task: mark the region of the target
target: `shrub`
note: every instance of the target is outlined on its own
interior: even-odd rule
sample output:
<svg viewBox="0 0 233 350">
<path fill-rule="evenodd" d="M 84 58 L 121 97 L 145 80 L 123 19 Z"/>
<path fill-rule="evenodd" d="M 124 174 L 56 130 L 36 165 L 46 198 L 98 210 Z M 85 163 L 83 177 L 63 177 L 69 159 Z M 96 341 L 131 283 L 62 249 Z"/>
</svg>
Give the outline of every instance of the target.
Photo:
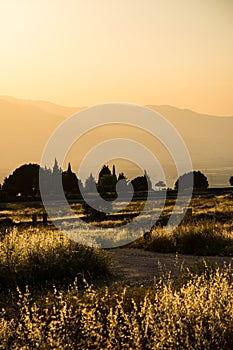
<svg viewBox="0 0 233 350">
<path fill-rule="evenodd" d="M 230 237 L 224 230 L 222 226 L 218 225 L 214 222 L 204 221 L 201 221 L 182 225 L 174 231 L 174 235 L 176 240 L 176 250 L 180 253 L 192 254 L 197 255 L 224 255 L 228 246 L 233 246 L 233 237 Z"/>
<path fill-rule="evenodd" d="M 177 227 L 172 233 L 167 233 L 165 229 L 159 227 L 153 230 L 152 234 L 152 238 L 147 244 L 145 241 L 143 248 L 154 251 L 163 253 L 174 252 L 197 255 L 232 255 L 233 251 L 233 238 L 230 227 L 225 227 L 219 223 L 215 223 L 214 221 L 203 220 L 196 222 L 186 222 Z"/>
<path fill-rule="evenodd" d="M 97 277 L 108 273 L 108 258 L 107 253 L 100 249 L 93 248 L 82 246 L 62 235 L 57 231 L 33 229 L 21 232 L 16 229 L 12 229 L 0 243 L 0 288 L 4 288 L 12 286 L 29 284 L 33 283 L 40 284 L 48 284 L 69 281 L 73 280 L 76 276 L 81 275 L 87 278 L 92 277 Z"/>
<path fill-rule="evenodd" d="M 86 221 L 91 222 L 98 221 L 102 221 L 106 220 L 107 216 L 107 215 L 106 211 L 111 212 L 111 202 L 109 202 L 105 201 L 106 205 L 107 206 L 103 207 L 99 206 L 99 210 L 96 209 L 87 203 L 85 202 L 82 203 L 82 212 L 85 216 Z M 98 202 L 95 203 L 98 204 Z"/>
<path fill-rule="evenodd" d="M 175 252 L 176 250 L 173 237 L 172 236 L 168 234 L 164 234 L 162 230 L 161 229 L 156 232 L 158 233 L 151 237 L 153 237 L 148 243 L 146 247 L 146 250 L 154 251 L 158 252 L 167 253 Z"/>
</svg>

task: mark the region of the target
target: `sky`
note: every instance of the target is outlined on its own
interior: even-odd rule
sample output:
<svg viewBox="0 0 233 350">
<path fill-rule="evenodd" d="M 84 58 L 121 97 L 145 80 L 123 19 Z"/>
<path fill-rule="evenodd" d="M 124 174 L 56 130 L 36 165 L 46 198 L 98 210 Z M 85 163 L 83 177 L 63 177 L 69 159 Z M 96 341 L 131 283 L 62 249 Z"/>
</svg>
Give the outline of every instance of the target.
<svg viewBox="0 0 233 350">
<path fill-rule="evenodd" d="M 233 0 L 227 0 L 81 0 L 0 0 L 0 96 L 13 96 L 19 98 L 51 101 L 62 105 L 82 107 L 109 102 L 126 102 L 144 105 L 170 105 L 194 110 L 201 113 L 224 116 L 233 114 Z"/>
</svg>

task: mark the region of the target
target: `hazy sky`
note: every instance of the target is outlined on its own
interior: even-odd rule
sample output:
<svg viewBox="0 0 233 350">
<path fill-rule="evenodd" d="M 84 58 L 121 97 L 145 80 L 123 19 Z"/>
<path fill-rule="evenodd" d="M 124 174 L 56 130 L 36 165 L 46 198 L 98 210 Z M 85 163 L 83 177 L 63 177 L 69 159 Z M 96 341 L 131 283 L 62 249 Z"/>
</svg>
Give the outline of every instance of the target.
<svg viewBox="0 0 233 350">
<path fill-rule="evenodd" d="M 189 108 L 199 112 L 220 115 L 233 115 L 233 0 L 227 0 L 72 0 L 0 0 L 0 95 L 7 95 L 29 99 L 41 99 L 72 106 L 88 106 L 105 102 L 131 102 L 141 104 L 168 104 L 183 108 Z"/>
</svg>

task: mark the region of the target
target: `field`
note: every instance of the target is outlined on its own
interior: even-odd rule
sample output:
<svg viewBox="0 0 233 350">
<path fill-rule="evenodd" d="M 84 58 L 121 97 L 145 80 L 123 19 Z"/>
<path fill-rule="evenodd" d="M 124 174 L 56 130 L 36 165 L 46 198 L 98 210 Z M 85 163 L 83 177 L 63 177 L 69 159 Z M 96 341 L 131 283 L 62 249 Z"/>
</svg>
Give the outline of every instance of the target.
<svg viewBox="0 0 233 350">
<path fill-rule="evenodd" d="M 2 218 L 11 218 L 17 225 L 13 228 L 1 227 L 0 260 L 0 349 L 229 349 L 233 347 L 233 275 L 231 265 L 231 259 L 233 255 L 233 199 L 231 195 L 193 198 L 191 203 L 192 217 L 187 217 L 172 233 L 167 233 L 162 223 L 166 221 L 174 205 L 174 199 L 167 200 L 159 225 L 155 225 L 151 232 L 150 239 L 140 238 L 125 247 L 114 249 L 87 248 L 61 234 L 51 225 L 44 227 L 40 224 L 35 227 L 30 226 L 31 215 L 35 213 L 42 215 L 43 209 L 39 203 L 28 203 L 2 204 L 0 214 Z M 104 221 L 97 221 L 94 225 L 105 227 L 111 230 L 132 219 L 144 205 L 142 200 L 133 203 L 117 216 L 115 221 L 110 217 L 106 217 Z M 142 267 L 149 271 L 146 282 L 136 276 L 143 272 Z M 80 204 L 73 203 L 72 208 L 78 215 L 83 215 Z M 158 261 L 157 267 L 149 263 L 154 256 Z M 129 262 L 130 251 L 134 257 L 134 261 Z M 126 277 L 133 271 L 135 275 L 131 279 Z"/>
</svg>

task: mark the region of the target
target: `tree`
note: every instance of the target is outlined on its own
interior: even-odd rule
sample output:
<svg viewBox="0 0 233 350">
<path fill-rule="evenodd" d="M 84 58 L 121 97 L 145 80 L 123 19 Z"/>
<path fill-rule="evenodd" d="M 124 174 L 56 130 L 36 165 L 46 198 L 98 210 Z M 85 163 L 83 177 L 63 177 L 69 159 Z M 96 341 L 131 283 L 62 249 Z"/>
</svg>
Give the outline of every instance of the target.
<svg viewBox="0 0 233 350">
<path fill-rule="evenodd" d="M 59 168 L 57 160 L 55 157 L 52 173 L 54 174 L 52 175 L 60 174 L 62 171 L 60 167 Z"/>
<path fill-rule="evenodd" d="M 101 170 L 99 174 L 98 185 L 98 191 L 102 194 L 107 194 L 105 193 L 110 192 L 112 193 L 116 192 L 116 188 L 117 178 L 115 172 L 115 167 L 113 164 L 113 173 L 112 175 L 111 171 L 108 166 L 104 165 Z"/>
<path fill-rule="evenodd" d="M 76 175 L 73 171 L 72 173 L 71 165 L 69 162 L 68 167 L 68 169 L 62 173 L 62 180 L 64 192 L 68 194 L 69 193 L 75 194 L 80 193 L 80 189 L 79 186 L 80 184 Z"/>
<path fill-rule="evenodd" d="M 113 174 L 109 174 L 101 177 L 100 182 L 99 180 L 98 188 L 101 194 L 102 193 L 110 192 L 112 193 L 116 192 L 116 185 L 117 181 L 116 176 L 112 175 Z"/>
<path fill-rule="evenodd" d="M 229 180 L 230 185 L 233 186 L 233 176 L 231 176 Z"/>
<path fill-rule="evenodd" d="M 135 178 L 131 181 L 131 183 L 133 186 L 135 192 L 140 191 L 150 191 L 152 188 L 151 180 L 150 179 L 145 169 L 144 174 L 144 176 L 140 176 Z"/>
<path fill-rule="evenodd" d="M 40 185 L 42 186 L 42 190 L 44 194 L 45 193 L 49 194 L 51 192 L 52 176 L 52 171 L 49 167 L 48 169 L 46 166 L 44 168 L 40 168 Z"/>
<path fill-rule="evenodd" d="M 95 191 L 96 191 L 96 183 L 94 178 L 92 174 L 92 172 L 89 177 L 86 179 L 85 184 L 85 190 L 87 193 L 91 193 Z"/>
<path fill-rule="evenodd" d="M 117 181 L 118 182 L 120 183 L 117 183 L 117 190 L 122 193 L 123 192 L 127 192 L 128 188 L 128 182 L 126 177 L 122 171 L 118 176 Z"/>
<path fill-rule="evenodd" d="M 193 178 L 193 189 L 207 189 L 209 185 L 207 177 L 202 173 L 199 171 L 195 171 L 187 173 L 186 173 L 179 177 L 175 183 L 175 186 L 174 186 L 176 190 L 179 189 L 183 190 L 189 188 L 191 188 L 192 184 L 192 176 Z"/>
<path fill-rule="evenodd" d="M 111 175 L 111 172 L 108 166 L 104 165 L 101 170 L 99 174 L 98 180 L 98 184 L 99 186 L 102 177 L 106 175 Z"/>
<path fill-rule="evenodd" d="M 59 166 L 56 158 L 55 158 L 50 179 L 51 180 L 47 179 L 50 181 L 50 188 L 49 192 L 55 195 L 57 195 L 59 194 L 60 184 L 62 180 L 62 170 Z"/>
<path fill-rule="evenodd" d="M 109 213 L 110 212 L 112 208 L 111 203 L 105 202 L 105 204 L 103 208 L 97 199 L 99 198 L 95 199 L 96 198 L 92 199 L 93 206 L 88 203 L 84 201 L 82 204 L 82 209 L 86 219 L 89 221 L 101 221 L 105 219 L 106 217 L 106 209 Z M 89 177 L 86 179 L 85 184 L 85 193 L 90 194 L 97 190 L 97 185 L 93 176 L 91 172 Z M 100 179 L 100 183 L 102 181 L 105 176 L 109 176 L 108 174 L 106 175 L 102 175 Z M 94 209 L 94 207 L 96 207 L 99 209 Z"/>
<path fill-rule="evenodd" d="M 123 172 L 122 172 L 120 173 L 119 173 L 117 181 L 122 180 L 126 180 L 127 179 Z"/>
<path fill-rule="evenodd" d="M 131 182 L 131 183 L 133 186 L 135 192 L 142 191 L 148 191 L 148 186 L 147 181 L 145 176 L 141 176 L 134 178 Z"/>
<path fill-rule="evenodd" d="M 23 196 L 34 196 L 38 194 L 39 194 L 39 173 L 40 167 L 38 164 L 34 164 L 28 163 L 30 164 L 25 164 L 16 169 L 9 177 L 5 178 L 4 182 L 3 183 L 2 190 L 6 193 L 10 195 L 14 195 L 15 196 L 19 194 Z"/>
</svg>

